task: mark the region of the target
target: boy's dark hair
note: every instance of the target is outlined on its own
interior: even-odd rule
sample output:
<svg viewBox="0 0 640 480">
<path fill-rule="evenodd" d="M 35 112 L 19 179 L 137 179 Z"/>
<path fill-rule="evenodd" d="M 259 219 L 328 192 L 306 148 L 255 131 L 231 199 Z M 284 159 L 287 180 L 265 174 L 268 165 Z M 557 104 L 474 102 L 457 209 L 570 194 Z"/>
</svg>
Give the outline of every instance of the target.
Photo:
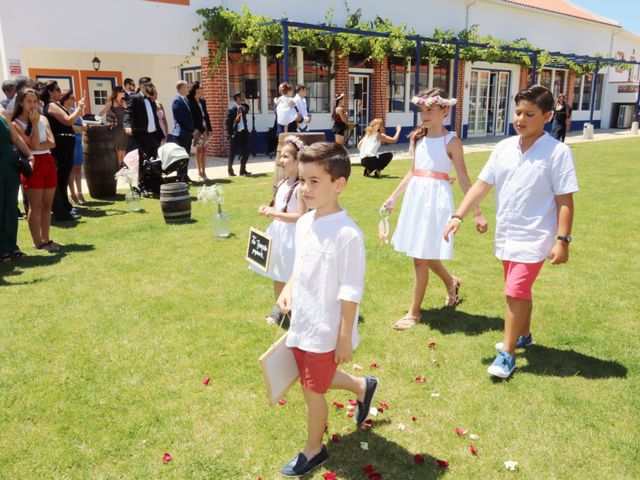
<svg viewBox="0 0 640 480">
<path fill-rule="evenodd" d="M 12 79 L 8 79 L 10 80 L 5 80 L 2 84 L 2 92 L 6 94 L 12 90 L 16 90 L 16 81 Z"/>
<path fill-rule="evenodd" d="M 129 85 L 133 85 L 135 88 L 135 83 L 133 79 L 128 77 L 124 79 L 123 84 L 125 86 Z"/>
<path fill-rule="evenodd" d="M 295 92 L 298 93 L 301 91 L 306 89 L 306 85 L 302 84 L 298 84 L 295 89 Z"/>
<path fill-rule="evenodd" d="M 151 78 L 147 76 L 142 76 L 144 77 L 140 77 L 138 81 L 138 86 L 141 87 L 144 85 L 145 85 L 152 82 L 152 80 Z"/>
<path fill-rule="evenodd" d="M 345 147 L 337 143 L 331 142 L 318 142 L 306 147 L 299 152 L 299 162 L 304 163 L 318 163 L 330 174 L 332 182 L 343 176 L 347 181 L 351 172 L 351 165 L 349 155 Z"/>
<path fill-rule="evenodd" d="M 517 93 L 514 99 L 516 105 L 521 101 L 528 101 L 539 107 L 543 113 L 546 113 L 553 110 L 555 102 L 553 95 L 549 89 L 541 85 L 534 85 Z"/>
</svg>

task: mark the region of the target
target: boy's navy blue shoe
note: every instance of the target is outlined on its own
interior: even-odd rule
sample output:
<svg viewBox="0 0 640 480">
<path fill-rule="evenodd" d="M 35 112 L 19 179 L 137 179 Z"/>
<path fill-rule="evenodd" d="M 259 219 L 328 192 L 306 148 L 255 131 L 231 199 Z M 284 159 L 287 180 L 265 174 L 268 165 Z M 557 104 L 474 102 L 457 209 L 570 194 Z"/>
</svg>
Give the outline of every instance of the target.
<svg viewBox="0 0 640 480">
<path fill-rule="evenodd" d="M 532 337 L 532 336 L 531 332 L 528 337 L 521 336 L 520 335 L 516 343 L 516 348 L 522 348 L 527 347 L 534 344 Z M 499 342 L 495 344 L 495 348 L 500 351 L 503 350 L 503 346 L 504 346 L 503 342 Z"/>
<path fill-rule="evenodd" d="M 487 370 L 488 373 L 494 376 L 505 379 L 511 375 L 515 369 L 515 358 L 507 352 L 500 351 L 497 355 L 493 363 Z"/>
<path fill-rule="evenodd" d="M 328 453 L 325 446 L 323 444 L 321 451 L 315 456 L 309 460 L 306 457 L 302 452 L 293 457 L 281 470 L 281 474 L 286 477 L 299 477 L 304 475 L 323 463 L 328 459 Z"/>
<path fill-rule="evenodd" d="M 378 379 L 371 376 L 366 376 L 365 381 L 366 387 L 363 402 L 358 401 L 357 404 L 356 415 L 354 416 L 354 420 L 357 426 L 360 426 L 366 419 L 369 413 L 371 405 L 372 400 L 376 390 L 378 383 Z"/>
</svg>

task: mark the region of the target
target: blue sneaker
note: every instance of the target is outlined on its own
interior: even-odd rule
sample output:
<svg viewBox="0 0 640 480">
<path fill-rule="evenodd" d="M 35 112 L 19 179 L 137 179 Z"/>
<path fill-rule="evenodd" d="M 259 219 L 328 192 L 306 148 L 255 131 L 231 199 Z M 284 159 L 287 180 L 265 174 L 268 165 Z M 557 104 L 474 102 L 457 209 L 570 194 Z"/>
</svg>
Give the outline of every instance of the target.
<svg viewBox="0 0 640 480">
<path fill-rule="evenodd" d="M 520 335 L 516 343 L 516 348 L 524 348 L 534 344 L 532 337 L 532 335 L 530 332 L 529 336 L 525 337 Z M 503 342 L 499 342 L 495 344 L 495 348 L 499 351 L 502 351 L 504 346 Z"/>
<path fill-rule="evenodd" d="M 488 373 L 494 376 L 505 379 L 511 375 L 515 369 L 515 358 L 508 353 L 501 350 L 497 355 L 493 363 L 487 370 Z"/>
</svg>

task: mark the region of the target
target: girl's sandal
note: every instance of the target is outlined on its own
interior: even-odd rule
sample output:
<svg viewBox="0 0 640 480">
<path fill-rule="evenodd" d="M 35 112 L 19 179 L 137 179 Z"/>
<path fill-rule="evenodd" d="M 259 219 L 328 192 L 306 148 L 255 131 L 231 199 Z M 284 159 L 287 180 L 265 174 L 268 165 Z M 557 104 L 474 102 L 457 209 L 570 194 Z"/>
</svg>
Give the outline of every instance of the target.
<svg viewBox="0 0 640 480">
<path fill-rule="evenodd" d="M 23 258 L 27 256 L 27 254 L 18 249 L 15 249 L 10 255 L 12 259 L 19 259 Z"/>
<path fill-rule="evenodd" d="M 265 318 L 266 323 L 269 324 L 276 324 L 278 323 L 280 319 L 278 315 L 274 314 L 271 314 L 266 317 Z"/>
<path fill-rule="evenodd" d="M 418 324 L 421 320 L 420 316 L 414 316 L 407 314 L 399 320 L 394 324 L 393 328 L 397 330 L 406 330 L 412 328 Z"/>
<path fill-rule="evenodd" d="M 457 306 L 460 302 L 459 294 L 459 290 L 461 285 L 461 281 L 458 277 L 453 277 L 453 283 L 452 287 L 448 291 L 447 295 L 445 299 L 445 307 L 453 307 Z"/>
</svg>

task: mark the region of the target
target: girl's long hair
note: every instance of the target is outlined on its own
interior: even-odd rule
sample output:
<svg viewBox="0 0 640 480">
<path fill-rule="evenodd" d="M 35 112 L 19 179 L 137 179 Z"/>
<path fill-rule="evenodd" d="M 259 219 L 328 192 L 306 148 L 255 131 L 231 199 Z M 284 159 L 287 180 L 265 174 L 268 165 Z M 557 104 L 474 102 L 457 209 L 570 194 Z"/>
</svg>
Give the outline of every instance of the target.
<svg viewBox="0 0 640 480">
<path fill-rule="evenodd" d="M 125 93 L 125 91 L 124 87 L 120 86 L 115 86 L 112 91 L 108 99 L 107 104 L 109 108 L 113 107 L 118 94 L 121 93 Z"/>
<path fill-rule="evenodd" d="M 336 111 L 341 101 L 344 97 L 344 94 L 337 94 L 339 95 L 335 95 L 334 106 L 331 116 L 332 119 L 335 120 L 337 116 Z"/>
<path fill-rule="evenodd" d="M 365 131 L 365 136 L 374 135 L 378 134 L 380 131 L 381 126 L 382 128 L 382 119 L 380 118 L 376 118 L 370 122 Z"/>
<path fill-rule="evenodd" d="M 15 104 L 12 117 L 12 121 L 18 118 L 24 111 L 24 107 L 23 102 L 26 95 L 31 94 L 35 95 L 37 102 L 39 99 L 39 95 L 34 89 L 30 88 L 23 88 L 17 93 L 16 98 Z M 27 126 L 25 130 L 26 135 L 29 136 L 31 135 L 32 127 L 31 122 L 27 120 Z"/>
<path fill-rule="evenodd" d="M 415 142 L 420 139 L 427 135 L 429 129 L 423 124 L 416 127 L 408 136 L 412 144 L 415 145 Z M 434 88 L 424 91 L 422 91 L 418 97 L 427 98 L 434 96 L 439 96 L 443 98 L 449 98 L 448 93 L 444 90 L 440 88 Z"/>
<path fill-rule="evenodd" d="M 59 89 L 59 86 L 56 80 L 50 80 L 45 82 L 40 91 L 40 100 L 46 105 L 51 102 L 51 93 L 57 89 Z"/>
</svg>

